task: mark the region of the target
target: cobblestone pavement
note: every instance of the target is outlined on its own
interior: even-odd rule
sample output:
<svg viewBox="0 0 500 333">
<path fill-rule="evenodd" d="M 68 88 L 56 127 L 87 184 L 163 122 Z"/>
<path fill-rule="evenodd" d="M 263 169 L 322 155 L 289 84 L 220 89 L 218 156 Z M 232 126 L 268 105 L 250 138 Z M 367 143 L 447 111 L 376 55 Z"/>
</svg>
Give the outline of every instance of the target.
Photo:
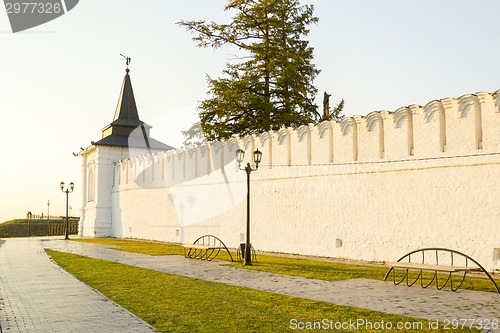
<svg viewBox="0 0 500 333">
<path fill-rule="evenodd" d="M 154 332 L 155 330 L 145 322 L 114 303 L 93 289 L 78 280 L 51 261 L 42 247 L 40 239 L 17 238 L 1 241 L 0 250 L 0 323 L 3 333 L 10 332 L 62 332 L 66 333 L 71 332 Z"/>
<path fill-rule="evenodd" d="M 396 286 L 391 282 L 362 279 L 358 279 L 339 281 L 326 281 L 233 268 L 225 262 L 214 261 L 210 262 L 188 259 L 181 256 L 153 256 L 114 250 L 108 246 L 88 243 L 65 241 L 52 239 L 43 241 L 43 246 L 50 249 L 82 255 L 160 271 L 183 276 L 223 283 L 314 300 L 322 301 L 372 310 L 433 320 L 471 319 L 478 320 L 496 320 L 500 322 L 500 295 L 495 293 L 461 290 L 454 292 L 432 288 L 423 289 L 419 286 L 410 287 L 404 286 Z"/>
</svg>

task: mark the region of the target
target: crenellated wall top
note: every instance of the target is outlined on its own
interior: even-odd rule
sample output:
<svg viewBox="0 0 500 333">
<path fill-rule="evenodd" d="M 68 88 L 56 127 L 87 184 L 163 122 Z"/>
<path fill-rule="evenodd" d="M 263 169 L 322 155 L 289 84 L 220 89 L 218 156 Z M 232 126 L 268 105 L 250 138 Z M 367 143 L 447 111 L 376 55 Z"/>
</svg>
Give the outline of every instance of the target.
<svg viewBox="0 0 500 333">
<path fill-rule="evenodd" d="M 356 115 L 347 117 L 340 121 L 326 121 L 316 124 L 303 125 L 297 128 L 286 127 L 276 131 L 268 131 L 258 135 L 236 136 L 227 141 L 202 144 L 201 146 L 152 153 L 137 161 L 137 157 L 129 158 L 115 162 L 121 165 L 125 162 L 134 163 L 145 160 L 158 162 L 162 160 L 179 160 L 183 158 L 192 159 L 195 154 L 205 158 L 210 154 L 218 154 L 223 150 L 235 151 L 239 148 L 250 150 L 267 146 L 273 149 L 277 149 L 281 146 L 288 146 L 289 154 L 302 154 L 300 149 L 293 147 L 314 140 L 312 145 L 328 138 L 350 137 L 355 135 L 356 153 L 354 158 L 358 157 L 358 149 L 362 160 L 364 152 L 370 150 L 369 146 L 363 148 L 363 145 L 372 145 L 383 150 L 374 154 L 375 158 L 381 158 L 393 156 L 397 159 L 398 149 L 403 152 L 407 150 L 413 157 L 413 144 L 417 156 L 422 150 L 418 143 L 424 142 L 432 131 L 442 131 L 436 134 L 436 145 L 441 145 L 441 149 L 436 149 L 435 153 L 429 150 L 419 155 L 430 156 L 444 152 L 451 146 L 470 146 L 483 147 L 483 141 L 490 138 L 483 138 L 483 133 L 498 133 L 499 129 L 488 129 L 500 125 L 500 89 L 493 93 L 481 92 L 474 94 L 468 94 L 455 98 L 446 98 L 431 101 L 423 106 L 413 104 L 401 107 L 394 111 L 373 111 L 364 116 Z M 454 133 L 454 129 L 449 127 L 461 125 L 460 131 L 471 132 L 470 137 L 475 137 L 476 142 L 459 142 L 461 135 L 455 138 L 446 132 Z M 384 142 L 376 144 L 364 141 L 363 137 L 367 137 L 374 131 L 383 131 L 384 136 L 379 136 Z M 404 140 L 411 140 L 403 144 L 397 133 L 402 129 L 408 129 L 412 137 L 404 136 Z M 490 146 L 496 149 L 500 146 L 500 138 L 495 138 Z M 315 151 L 314 156 L 308 151 L 309 161 L 316 158 L 322 151 Z M 444 122 L 439 126 L 424 128 L 426 125 L 438 121 Z M 333 149 L 323 149 L 324 153 L 339 149 L 332 138 Z M 469 124 L 461 124 L 459 119 L 472 119 Z M 463 140 L 467 140 L 468 135 L 463 135 Z M 393 147 L 401 144 L 401 149 Z M 492 122 L 488 117 L 494 117 Z M 457 142 L 450 142 L 453 138 Z M 334 157 L 327 159 L 333 161 Z M 315 149 L 310 147 L 305 149 Z M 364 157 L 368 159 L 373 157 Z"/>
</svg>

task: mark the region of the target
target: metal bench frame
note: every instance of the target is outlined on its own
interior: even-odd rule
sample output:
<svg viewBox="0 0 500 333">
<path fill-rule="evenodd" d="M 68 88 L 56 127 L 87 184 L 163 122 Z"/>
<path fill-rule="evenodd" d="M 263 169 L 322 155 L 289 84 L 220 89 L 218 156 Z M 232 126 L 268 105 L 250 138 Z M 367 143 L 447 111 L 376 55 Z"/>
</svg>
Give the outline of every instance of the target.
<svg viewBox="0 0 500 333">
<path fill-rule="evenodd" d="M 195 240 L 192 244 L 186 244 L 182 245 L 184 248 L 184 256 L 188 258 L 204 260 L 210 261 L 216 258 L 222 249 L 225 249 L 229 256 L 232 262 L 234 262 L 233 258 L 230 252 L 225 244 L 217 237 L 213 235 L 204 235 Z"/>
<path fill-rule="evenodd" d="M 419 279 L 421 287 L 425 288 L 429 287 L 434 281 L 438 290 L 443 289 L 449 281 L 452 292 L 458 290 L 462 285 L 468 272 L 476 271 L 483 272 L 495 286 L 497 292 L 500 293 L 500 290 L 495 281 L 486 269 L 475 260 L 466 254 L 454 250 L 443 248 L 424 248 L 407 253 L 396 262 L 389 262 L 385 264 L 390 267 L 383 280 L 387 280 L 392 270 L 394 284 L 397 285 L 405 281 L 407 286 L 413 286 Z M 449 253 L 450 257 L 450 265 L 439 265 L 440 254 L 444 254 Z M 423 279 L 423 271 L 434 272 L 432 279 L 428 283 L 424 284 Z M 452 273 L 462 273 L 461 280 L 458 286 L 454 287 Z M 426 263 L 426 252 L 435 253 L 435 259 L 433 264 Z M 442 285 L 439 284 L 438 276 L 438 272 L 448 273 L 448 277 Z M 406 274 L 397 282 L 395 270 L 398 268 L 404 269 Z M 409 270 L 420 271 L 414 281 L 409 280 Z M 454 266 L 456 257 L 465 259 L 465 266 Z M 412 261 L 412 255 L 418 259 L 420 256 L 420 262 Z M 472 262 L 475 266 L 469 266 Z"/>
</svg>

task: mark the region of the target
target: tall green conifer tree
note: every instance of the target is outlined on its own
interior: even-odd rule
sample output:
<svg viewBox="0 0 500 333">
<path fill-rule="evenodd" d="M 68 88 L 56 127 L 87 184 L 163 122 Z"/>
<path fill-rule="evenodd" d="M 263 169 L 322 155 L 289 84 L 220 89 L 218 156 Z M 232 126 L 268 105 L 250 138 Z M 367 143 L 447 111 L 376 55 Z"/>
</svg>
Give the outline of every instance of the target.
<svg viewBox="0 0 500 333">
<path fill-rule="evenodd" d="M 226 5 L 225 10 L 236 12 L 229 24 L 200 21 L 182 21 L 177 24 L 196 34 L 193 40 L 201 47 L 211 47 L 216 49 L 226 45 L 236 46 L 243 54 L 235 61 L 227 64 L 222 76 L 215 79 L 207 76 L 210 98 L 201 102 L 200 109 L 201 128 L 206 139 L 210 141 L 226 139 L 234 135 L 244 135 L 278 129 L 284 126 L 294 127 L 319 120 L 320 116 L 314 103 L 317 89 L 312 83 L 319 73 L 312 61 L 313 49 L 305 38 L 309 33 L 308 26 L 317 22 L 319 18 L 313 17 L 314 5 L 301 5 L 298 0 L 232 0 Z"/>
</svg>

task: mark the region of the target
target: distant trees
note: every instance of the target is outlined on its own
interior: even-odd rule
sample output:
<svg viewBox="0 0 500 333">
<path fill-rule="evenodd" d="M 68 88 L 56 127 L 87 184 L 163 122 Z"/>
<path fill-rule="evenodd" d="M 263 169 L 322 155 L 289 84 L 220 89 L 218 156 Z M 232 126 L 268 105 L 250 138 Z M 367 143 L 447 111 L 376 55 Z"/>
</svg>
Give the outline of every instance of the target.
<svg viewBox="0 0 500 333">
<path fill-rule="evenodd" d="M 216 49 L 226 45 L 234 45 L 244 53 L 232 63 L 227 63 L 222 77 L 216 78 L 207 77 L 210 97 L 200 103 L 200 125 L 203 136 L 209 141 L 226 139 L 234 135 L 244 135 L 278 129 L 284 126 L 296 126 L 319 121 L 321 117 L 314 102 L 318 89 L 312 84 L 320 71 L 313 65 L 313 49 L 305 38 L 309 33 L 308 26 L 317 23 L 318 18 L 313 16 L 314 5 L 300 5 L 299 0 L 231 0 L 224 9 L 237 12 L 229 24 L 208 23 L 204 21 L 179 21 L 179 25 L 194 33 L 193 39 L 199 47 L 211 47 Z M 184 135 L 196 135 L 196 128 L 191 127 Z"/>
</svg>

